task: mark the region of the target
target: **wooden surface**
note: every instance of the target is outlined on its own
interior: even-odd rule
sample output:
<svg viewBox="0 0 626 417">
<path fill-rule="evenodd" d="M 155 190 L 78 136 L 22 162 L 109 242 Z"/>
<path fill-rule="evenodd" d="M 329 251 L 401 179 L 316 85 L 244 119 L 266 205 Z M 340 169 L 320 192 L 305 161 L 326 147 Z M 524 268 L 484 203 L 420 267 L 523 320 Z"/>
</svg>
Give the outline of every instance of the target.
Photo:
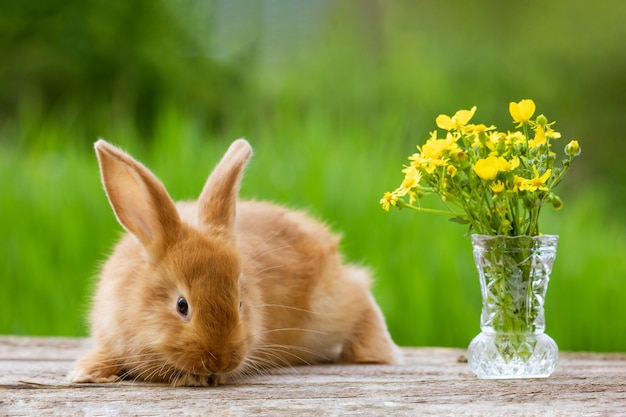
<svg viewBox="0 0 626 417">
<path fill-rule="evenodd" d="M 396 366 L 364 365 L 328 365 L 277 370 L 270 374 L 248 379 L 239 384 L 209 388 L 174 388 L 162 385 L 126 382 L 104 385 L 71 385 L 64 379 L 73 362 L 89 345 L 86 339 L 32 338 L 0 336 L 0 415 L 205 415 L 234 416 L 343 416 L 347 415 L 372 416 L 428 416 L 433 415 L 476 416 L 493 415 L 520 416 L 626 416 L 626 354 L 561 353 L 558 368 L 548 379 L 484 381 L 476 379 L 463 361 L 464 350 L 441 348 L 404 348 L 405 364 Z"/>
</svg>

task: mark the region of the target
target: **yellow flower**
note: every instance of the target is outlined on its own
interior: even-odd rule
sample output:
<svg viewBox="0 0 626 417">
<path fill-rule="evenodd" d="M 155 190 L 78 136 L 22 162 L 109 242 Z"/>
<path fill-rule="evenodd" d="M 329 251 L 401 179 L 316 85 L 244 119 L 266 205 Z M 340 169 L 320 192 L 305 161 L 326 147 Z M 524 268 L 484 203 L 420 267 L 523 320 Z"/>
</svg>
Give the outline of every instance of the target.
<svg viewBox="0 0 626 417">
<path fill-rule="evenodd" d="M 548 191 L 548 187 L 544 184 L 549 178 L 551 174 L 551 169 L 546 170 L 544 174 L 540 176 L 537 169 L 533 164 L 534 178 L 530 179 L 525 179 L 519 188 L 520 190 L 525 191 L 535 192 L 537 190 Z"/>
<path fill-rule="evenodd" d="M 474 170 L 479 177 L 484 180 L 491 180 L 495 179 L 499 171 L 498 167 L 500 162 L 498 157 L 490 156 L 484 159 L 480 159 L 476 162 L 474 166 Z"/>
<path fill-rule="evenodd" d="M 488 135 L 489 139 L 492 143 L 496 144 L 499 142 L 505 142 L 507 138 L 507 137 L 504 133 L 495 131 Z"/>
<path fill-rule="evenodd" d="M 415 153 L 407 159 L 411 160 L 411 164 L 410 165 L 418 169 L 427 166 L 429 161 L 420 154 L 419 153 Z"/>
<path fill-rule="evenodd" d="M 551 191 L 570 166 L 574 157 L 580 153 L 579 141 L 571 141 L 565 148 L 566 159 L 562 160 L 560 168 L 556 164 L 557 157 L 552 148 L 553 140 L 562 136 L 552 128 L 556 122 L 550 122 L 544 114 L 536 115 L 535 102 L 529 98 L 516 102 L 508 103 L 514 129 L 501 131 L 493 125 L 474 123 L 476 107 L 466 110 L 460 110 L 450 115 L 440 114 L 436 119 L 436 128 L 427 135 L 402 168 L 403 176 L 401 184 L 396 189 L 384 194 L 380 200 L 381 207 L 388 212 L 393 205 L 398 209 L 408 208 L 417 211 L 440 213 L 451 217 L 460 223 L 468 223 L 471 232 L 486 234 L 523 235 L 539 235 L 538 221 L 540 208 L 547 203 L 557 210 L 564 205 Z M 445 203 L 444 207 L 435 209 L 422 207 L 421 199 L 430 194 L 435 194 Z"/>
<path fill-rule="evenodd" d="M 380 203 L 385 211 L 389 211 L 390 205 L 396 206 L 397 200 L 397 196 L 396 196 L 389 192 L 385 192 L 382 199 L 381 198 Z"/>
<path fill-rule="evenodd" d="M 503 183 L 501 181 L 497 181 L 490 185 L 491 190 L 496 193 L 500 193 L 505 190 L 503 189 L 505 188 Z"/>
<path fill-rule="evenodd" d="M 552 139 L 557 139 L 561 137 L 560 133 L 553 130 L 552 126 L 555 122 L 548 123 L 547 118 L 542 114 L 535 119 L 535 125 L 544 129 L 546 137 Z"/>
<path fill-rule="evenodd" d="M 559 132 L 553 130 L 550 126 L 550 124 L 547 124 L 545 128 L 545 133 L 548 138 L 553 139 L 558 139 L 562 136 L 561 135 Z"/>
<path fill-rule="evenodd" d="M 445 139 L 438 139 L 435 130 L 431 135 L 431 136 L 421 148 L 421 154 L 415 154 L 408 158 L 412 161 L 411 165 L 422 169 L 429 174 L 433 173 L 436 168 L 439 167 L 445 166 L 448 160 L 447 156 L 451 154 L 458 154 L 461 150 L 456 141 L 458 139 L 449 133 Z"/>
<path fill-rule="evenodd" d="M 456 112 L 454 116 L 451 117 L 447 115 L 443 114 L 439 115 L 436 119 L 436 123 L 439 128 L 444 129 L 449 131 L 454 129 L 458 129 L 466 125 L 473 116 L 477 108 L 475 105 L 471 110 L 460 110 Z"/>
<path fill-rule="evenodd" d="M 486 135 L 488 140 L 484 143 L 493 155 L 498 155 L 506 151 L 507 146 L 506 135 L 501 132 L 495 131 Z"/>
<path fill-rule="evenodd" d="M 513 191 L 514 192 L 518 192 L 518 191 L 524 182 L 525 180 L 524 178 L 517 175 L 515 175 L 513 181 L 513 186 L 514 184 Z"/>
<path fill-rule="evenodd" d="M 513 102 L 509 103 L 509 110 L 514 122 L 518 122 L 520 125 L 528 122 L 533 115 L 535 111 L 535 104 L 533 100 L 529 99 L 524 99 L 517 103 Z"/>
<path fill-rule="evenodd" d="M 509 161 L 508 161 L 503 157 L 498 157 L 497 160 L 497 166 L 499 171 L 506 172 L 511 171 L 515 169 L 519 166 L 520 162 L 520 159 L 516 156 L 515 156 Z"/>
<path fill-rule="evenodd" d="M 444 153 L 448 152 L 449 153 L 458 152 L 460 149 L 456 141 L 458 140 L 454 136 L 448 133 L 445 139 L 438 139 L 436 136 L 436 130 L 430 134 L 432 135 L 422 147 L 421 151 L 423 158 L 435 160 L 443 159 Z"/>
<path fill-rule="evenodd" d="M 405 177 L 401 185 L 401 188 L 408 191 L 417 186 L 421 179 L 422 174 L 413 166 L 410 166 L 402 170 L 403 173 L 405 173 Z"/>
<path fill-rule="evenodd" d="M 475 146 L 482 147 L 482 145 L 480 142 L 480 135 L 485 134 L 490 131 L 496 129 L 496 126 L 493 125 L 487 126 L 484 124 L 468 124 L 460 128 L 463 135 L 467 135 L 471 140 Z"/>
<path fill-rule="evenodd" d="M 410 191 L 413 187 L 417 185 L 415 178 L 408 176 L 406 176 L 403 181 L 401 185 L 401 188 L 408 191 L 409 189 Z"/>
<path fill-rule="evenodd" d="M 499 172 L 506 172 L 514 170 L 519 166 L 520 162 L 519 158 L 515 156 L 509 161 L 503 157 L 499 157 L 494 155 L 491 155 L 484 159 L 479 159 L 474 166 L 474 170 L 479 177 L 484 180 L 494 180 Z"/>
<path fill-rule="evenodd" d="M 546 134 L 544 129 L 543 126 L 538 124 L 535 128 L 535 138 L 529 141 L 529 146 L 532 148 L 537 148 L 537 147 L 546 143 Z"/>
<path fill-rule="evenodd" d="M 447 145 L 446 141 L 442 139 L 430 139 L 421 147 L 422 156 L 427 159 L 440 159 L 446 149 Z"/>
<path fill-rule="evenodd" d="M 526 142 L 526 138 L 524 134 L 522 132 L 518 131 L 513 131 L 515 132 L 508 132 L 507 135 L 507 139 L 510 143 L 512 145 L 521 144 Z"/>
<path fill-rule="evenodd" d="M 484 124 L 469 124 L 467 125 L 462 127 L 462 129 L 463 133 L 468 134 L 477 134 L 484 133 L 488 131 L 496 129 L 496 126 L 492 125 L 488 127 Z"/>
<path fill-rule="evenodd" d="M 413 204 L 416 200 L 417 196 L 416 192 L 409 188 L 405 188 L 405 184 L 403 181 L 403 184 L 391 193 L 392 205 L 397 206 L 398 199 L 407 195 L 409 196 L 409 204 Z M 381 204 L 385 205 L 381 199 Z M 404 202 L 401 199 L 400 202 Z"/>
</svg>

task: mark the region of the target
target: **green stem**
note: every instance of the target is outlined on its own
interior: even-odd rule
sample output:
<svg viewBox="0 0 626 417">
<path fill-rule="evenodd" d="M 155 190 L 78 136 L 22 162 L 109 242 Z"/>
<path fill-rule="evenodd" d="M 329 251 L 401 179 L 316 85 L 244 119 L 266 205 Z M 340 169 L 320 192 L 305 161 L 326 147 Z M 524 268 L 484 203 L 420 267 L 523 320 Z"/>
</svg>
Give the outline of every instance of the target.
<svg viewBox="0 0 626 417">
<path fill-rule="evenodd" d="M 529 158 L 530 156 L 529 136 L 529 124 L 530 123 L 527 122 L 523 123 L 523 132 L 526 139 L 526 157 Z"/>
<path fill-rule="evenodd" d="M 453 211 L 449 210 L 448 211 L 444 210 L 435 209 L 420 207 L 422 206 L 416 206 L 407 204 L 403 206 L 417 211 L 428 213 L 440 214 L 457 217 L 463 217 L 463 214 L 457 213 Z"/>
</svg>

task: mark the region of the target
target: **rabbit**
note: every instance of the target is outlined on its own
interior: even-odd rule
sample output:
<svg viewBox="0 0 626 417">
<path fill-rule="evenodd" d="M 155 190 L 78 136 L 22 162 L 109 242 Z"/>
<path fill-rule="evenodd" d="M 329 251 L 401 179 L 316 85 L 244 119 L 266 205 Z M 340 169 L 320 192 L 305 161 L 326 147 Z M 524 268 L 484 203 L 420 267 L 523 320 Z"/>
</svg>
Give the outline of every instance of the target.
<svg viewBox="0 0 626 417">
<path fill-rule="evenodd" d="M 337 251 L 339 239 L 323 225 L 302 212 L 259 201 L 237 201 L 244 169 L 253 152 L 246 139 L 235 140 L 208 178 L 197 202 L 174 203 L 163 185 L 145 166 L 117 147 L 99 139 L 95 144 L 103 186 L 118 222 L 126 231 L 101 269 L 91 307 L 90 324 L 94 348 L 77 361 L 68 378 L 75 383 L 105 383 L 123 380 L 159 382 L 179 386 L 212 386 L 228 383 L 278 367 L 334 362 L 397 364 L 401 353 L 392 340 L 381 311 L 370 292 L 370 273 L 363 267 L 345 264 Z"/>
</svg>

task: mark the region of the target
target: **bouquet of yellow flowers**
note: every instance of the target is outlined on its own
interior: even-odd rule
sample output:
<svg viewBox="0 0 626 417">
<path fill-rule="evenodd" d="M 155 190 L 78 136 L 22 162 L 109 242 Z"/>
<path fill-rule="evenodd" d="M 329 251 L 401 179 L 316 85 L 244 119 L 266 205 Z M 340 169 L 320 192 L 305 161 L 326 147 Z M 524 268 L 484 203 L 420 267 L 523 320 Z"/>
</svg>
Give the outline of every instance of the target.
<svg viewBox="0 0 626 417">
<path fill-rule="evenodd" d="M 556 154 L 552 150 L 552 141 L 560 138 L 561 134 L 553 129 L 554 122 L 550 122 L 542 114 L 533 119 L 535 104 L 532 99 L 509 103 L 509 111 L 516 126 L 515 130 L 502 132 L 492 125 L 469 123 L 476 111 L 476 106 L 469 110 L 459 110 L 452 116 L 441 114 L 436 119 L 437 126 L 445 132 L 442 138 L 437 130 L 430 132 L 430 138 L 408 158 L 410 162 L 402 171 L 405 175 L 400 187 L 391 192 L 386 192 L 380 202 L 383 208 L 388 211 L 391 206 L 449 215 L 453 221 L 469 225 L 471 233 L 490 235 L 521 236 L 539 236 L 538 219 L 541 207 L 548 202 L 557 210 L 564 204 L 552 190 L 563 178 L 573 160 L 580 152 L 579 142 L 573 139 L 565 147 L 565 157 L 559 167 L 555 167 Z M 421 197 L 433 193 L 437 194 L 443 204 L 443 209 L 421 207 Z"/>
</svg>

